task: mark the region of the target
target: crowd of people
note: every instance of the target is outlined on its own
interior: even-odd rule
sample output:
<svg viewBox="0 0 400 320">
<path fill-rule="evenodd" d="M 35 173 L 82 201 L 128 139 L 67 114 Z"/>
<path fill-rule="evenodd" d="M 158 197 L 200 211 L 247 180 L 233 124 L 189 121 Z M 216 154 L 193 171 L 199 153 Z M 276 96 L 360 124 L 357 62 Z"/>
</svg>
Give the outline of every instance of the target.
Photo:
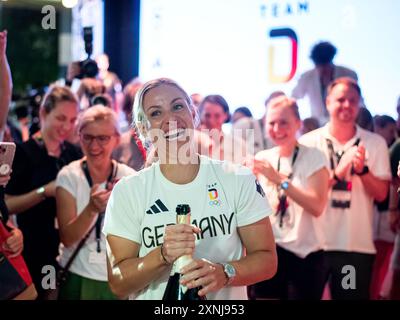
<svg viewBox="0 0 400 320">
<path fill-rule="evenodd" d="M 108 56 L 102 55 L 96 59 L 100 70 L 96 78 L 82 79 L 75 93 L 71 83 L 78 72 L 76 63 L 70 65 L 65 83 L 50 86 L 40 104 L 38 129 L 27 128 L 19 133 L 11 173 L 1 176 L 0 221 L 11 230 L 10 235 L 1 245 L 1 252 L 8 256 L 22 255 L 28 267 L 36 293 L 29 298 L 50 299 L 52 289 L 44 285 L 45 267 L 52 266 L 57 272 L 58 300 L 133 299 L 162 299 L 171 271 L 182 273 L 181 285 L 187 288 L 200 288 L 198 294 L 209 299 L 246 299 L 317 300 L 330 298 L 337 300 L 400 299 L 400 218 L 398 188 L 400 184 L 400 157 L 399 122 L 387 115 L 372 116 L 364 104 L 361 88 L 354 71 L 332 63 L 337 49 L 329 42 L 320 42 L 312 49 L 311 58 L 316 67 L 302 74 L 290 95 L 280 91 L 270 93 L 265 102 L 265 115 L 260 119 L 254 119 L 249 108 L 242 105 L 231 114 L 228 102 L 220 95 L 189 94 L 176 82 L 167 78 L 154 79 L 144 83 L 135 78 L 123 87 L 116 74 L 109 71 Z M 7 31 L 0 33 L 0 130 L 2 141 L 13 141 L 7 120 L 12 90 L 12 80 L 6 54 Z M 176 224 L 175 208 L 180 204 L 189 204 L 191 209 L 191 224 Z M 308 97 L 312 117 L 302 121 L 296 99 Z M 192 257 L 179 269 L 175 262 L 182 256 Z M 232 132 L 226 132 L 222 125 L 232 122 Z"/>
</svg>

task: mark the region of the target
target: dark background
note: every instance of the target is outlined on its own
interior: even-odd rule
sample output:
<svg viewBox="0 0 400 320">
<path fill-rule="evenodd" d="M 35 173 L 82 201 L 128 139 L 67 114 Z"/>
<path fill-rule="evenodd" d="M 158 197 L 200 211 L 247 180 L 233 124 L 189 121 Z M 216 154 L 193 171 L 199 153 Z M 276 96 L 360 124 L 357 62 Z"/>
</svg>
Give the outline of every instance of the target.
<svg viewBox="0 0 400 320">
<path fill-rule="evenodd" d="M 7 29 L 8 33 L 7 55 L 13 75 L 14 93 L 21 94 L 32 88 L 41 88 L 60 78 L 64 77 L 66 68 L 58 65 L 59 35 L 61 31 L 60 20 L 60 11 L 67 10 L 59 3 L 37 0 L 22 0 L 17 2 L 13 1 L 0 2 L 0 30 Z M 139 24 L 140 0 L 104 0 L 104 52 L 110 56 L 110 70 L 118 74 L 124 84 L 138 75 L 139 51 Z M 40 9 L 47 4 L 55 5 L 57 12 L 57 25 L 55 30 L 44 30 L 41 26 L 43 15 Z"/>
</svg>

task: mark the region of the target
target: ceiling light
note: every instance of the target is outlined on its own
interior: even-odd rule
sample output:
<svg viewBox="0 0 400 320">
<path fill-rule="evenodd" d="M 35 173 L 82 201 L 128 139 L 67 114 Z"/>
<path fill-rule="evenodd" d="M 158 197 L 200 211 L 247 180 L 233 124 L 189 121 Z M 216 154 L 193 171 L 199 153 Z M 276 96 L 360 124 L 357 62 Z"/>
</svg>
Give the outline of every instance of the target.
<svg viewBox="0 0 400 320">
<path fill-rule="evenodd" d="M 72 8 L 78 4 L 78 0 L 62 0 L 62 3 L 64 7 L 68 8 Z"/>
</svg>

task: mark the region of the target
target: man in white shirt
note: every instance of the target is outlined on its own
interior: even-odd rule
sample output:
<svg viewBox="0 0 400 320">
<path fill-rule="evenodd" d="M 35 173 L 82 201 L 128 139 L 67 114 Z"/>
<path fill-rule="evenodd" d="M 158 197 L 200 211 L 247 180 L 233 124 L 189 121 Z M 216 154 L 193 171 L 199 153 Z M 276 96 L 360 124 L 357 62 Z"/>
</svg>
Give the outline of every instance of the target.
<svg viewBox="0 0 400 320">
<path fill-rule="evenodd" d="M 328 86 L 326 104 L 331 120 L 323 127 L 305 135 L 299 140 L 302 144 L 320 149 L 326 156 L 330 164 L 332 183 L 332 189 L 329 195 L 327 207 L 320 220 L 325 239 L 324 248 L 329 266 L 330 286 L 332 299 L 368 299 L 372 269 L 376 251 L 374 246 L 372 221 L 374 200 L 380 201 L 384 200 L 387 194 L 391 177 L 388 149 L 385 140 L 378 135 L 364 130 L 356 125 L 356 119 L 359 109 L 361 91 L 356 81 L 350 78 L 338 78 Z"/>
<path fill-rule="evenodd" d="M 311 111 L 311 116 L 317 118 L 321 124 L 325 124 L 329 119 L 329 115 L 325 103 L 327 86 L 335 79 L 342 77 L 350 77 L 357 81 L 358 80 L 357 75 L 353 70 L 333 64 L 333 60 L 336 54 L 337 50 L 330 42 L 320 42 L 313 47 L 310 57 L 316 67 L 302 74 L 292 92 L 291 96 L 296 99 L 308 98 Z"/>
</svg>

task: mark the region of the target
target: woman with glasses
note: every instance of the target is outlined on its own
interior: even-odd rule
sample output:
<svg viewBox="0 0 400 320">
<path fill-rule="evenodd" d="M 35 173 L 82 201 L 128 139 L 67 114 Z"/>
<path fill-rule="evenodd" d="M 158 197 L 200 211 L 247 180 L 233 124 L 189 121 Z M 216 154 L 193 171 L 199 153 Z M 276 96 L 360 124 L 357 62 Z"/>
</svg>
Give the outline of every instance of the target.
<svg viewBox="0 0 400 320">
<path fill-rule="evenodd" d="M 43 298 L 44 289 L 42 285 L 42 278 L 46 275 L 41 271 L 45 267 L 58 267 L 57 261 L 59 242 L 59 235 L 56 224 L 55 179 L 60 169 L 68 163 L 81 157 L 80 150 L 65 140 L 74 129 L 78 111 L 78 103 L 74 94 L 66 87 L 53 86 L 44 98 L 39 111 L 41 127 L 40 131 L 36 133 L 27 141 L 17 146 L 13 165 L 11 179 L 6 188 L 6 201 L 10 214 L 16 214 L 18 226 L 22 231 L 24 236 L 24 248 L 23 255 L 39 294 L 39 299 Z"/>
<path fill-rule="evenodd" d="M 252 298 L 307 299 L 320 299 L 322 295 L 325 281 L 324 274 L 323 238 L 319 226 L 318 218 L 322 213 L 327 201 L 329 175 L 325 158 L 321 152 L 316 149 L 303 146 L 297 142 L 296 135 L 301 126 L 301 122 L 296 101 L 285 96 L 281 96 L 271 100 L 267 106 L 266 123 L 266 130 L 277 147 L 257 153 L 252 168 L 260 182 L 274 211 L 271 217 L 271 222 L 277 246 L 278 262 L 278 271 L 274 278 L 251 287 L 250 292 Z"/>
<path fill-rule="evenodd" d="M 104 237 L 101 233 L 102 221 L 107 202 L 114 184 L 122 177 L 135 173 L 133 169 L 112 159 L 111 156 L 113 149 L 119 144 L 120 134 L 117 115 L 109 108 L 98 105 L 85 110 L 79 117 L 77 128 L 80 139 L 80 144 L 84 154 L 82 159 L 72 162 L 61 170 L 57 177 L 56 184 L 57 214 L 60 232 L 60 236 L 63 246 L 60 258 L 60 266 L 65 267 L 79 244 L 85 236 L 89 234 L 83 246 L 73 260 L 68 272 L 67 280 L 62 284 L 59 299 L 86 300 L 113 299 L 114 297 L 107 284 L 106 246 Z"/>
<path fill-rule="evenodd" d="M 162 299 L 174 261 L 182 255 L 194 255 L 192 262 L 179 271 L 185 275 L 182 284 L 190 288 L 202 287 L 198 294 L 209 299 L 247 299 L 246 285 L 272 277 L 276 269 L 275 245 L 269 220 L 270 208 L 254 175 L 245 167 L 232 165 L 227 162 L 215 160 L 197 154 L 193 132 L 195 125 L 196 112 L 188 95 L 177 83 L 169 79 L 161 78 L 146 83 L 136 94 L 134 105 L 134 120 L 143 138 L 151 139 L 159 160 L 147 168 L 139 171 L 138 175 L 122 179 L 114 188 L 107 206 L 104 230 L 107 236 L 109 282 L 114 293 L 121 297 L 130 296 L 139 300 L 148 299 L 157 300 Z M 179 204 L 189 204 L 191 211 L 191 224 L 176 224 L 176 209 Z"/>
</svg>

